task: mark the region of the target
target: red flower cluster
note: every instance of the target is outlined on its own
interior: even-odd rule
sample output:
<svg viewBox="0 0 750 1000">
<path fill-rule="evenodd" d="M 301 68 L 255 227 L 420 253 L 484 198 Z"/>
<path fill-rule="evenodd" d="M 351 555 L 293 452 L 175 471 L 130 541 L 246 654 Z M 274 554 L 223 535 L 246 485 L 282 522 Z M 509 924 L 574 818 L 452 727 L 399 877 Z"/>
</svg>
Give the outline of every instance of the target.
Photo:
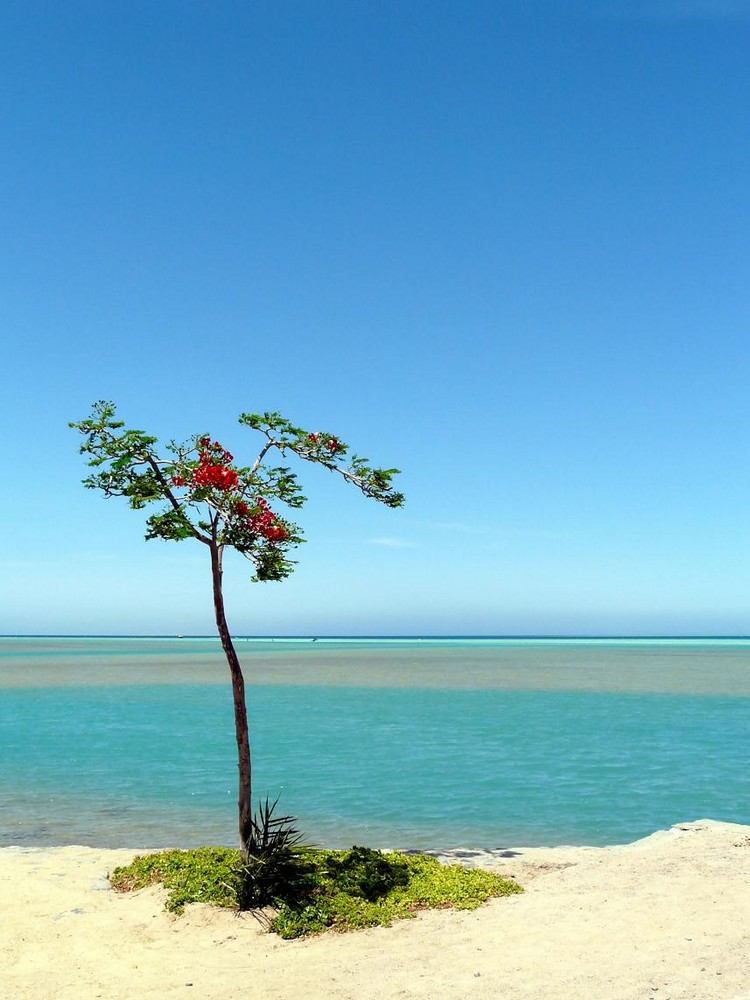
<svg viewBox="0 0 750 1000">
<path fill-rule="evenodd" d="M 202 449 L 199 453 L 200 466 L 193 472 L 192 480 L 193 486 L 206 486 L 218 489 L 226 492 L 236 487 L 238 483 L 238 476 L 235 470 L 228 468 L 226 463 L 231 462 L 233 458 L 232 454 L 225 450 L 217 441 L 211 442 L 207 436 L 198 441 Z"/>
<path fill-rule="evenodd" d="M 190 480 L 179 474 L 172 477 L 173 485 L 180 487 L 187 486 L 192 490 L 198 487 L 208 487 L 228 492 L 236 488 L 239 481 L 238 473 L 228 465 L 234 457 L 216 441 L 212 441 L 206 436 L 198 441 L 199 448 L 199 466 L 193 470 Z M 233 516 L 253 532 L 272 543 L 286 541 L 289 537 L 289 531 L 272 511 L 263 497 L 257 497 L 253 506 L 256 511 L 251 514 L 251 507 L 246 501 L 239 499 L 230 503 Z"/>
<path fill-rule="evenodd" d="M 197 486 L 207 486 L 219 489 L 223 491 L 228 491 L 234 488 L 238 482 L 238 476 L 235 471 L 222 465 L 207 464 L 203 464 L 193 472 L 192 483 Z"/>
<path fill-rule="evenodd" d="M 261 535 L 271 542 L 285 541 L 289 536 L 287 529 L 279 522 L 276 516 L 262 497 L 258 497 L 256 501 L 257 511 L 248 518 L 248 525 L 253 532 Z M 245 502 L 240 501 L 235 506 L 235 511 L 244 515 L 249 511 Z"/>
</svg>

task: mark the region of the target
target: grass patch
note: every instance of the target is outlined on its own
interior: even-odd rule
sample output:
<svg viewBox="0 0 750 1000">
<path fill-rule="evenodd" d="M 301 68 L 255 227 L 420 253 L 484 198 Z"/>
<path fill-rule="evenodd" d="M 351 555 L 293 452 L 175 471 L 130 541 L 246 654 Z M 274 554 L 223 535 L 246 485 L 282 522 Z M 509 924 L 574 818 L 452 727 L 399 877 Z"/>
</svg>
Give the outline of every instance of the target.
<svg viewBox="0 0 750 1000">
<path fill-rule="evenodd" d="M 270 905 L 276 912 L 268 927 L 284 938 L 294 938 L 331 929 L 342 931 L 379 925 L 388 926 L 393 920 L 411 917 L 420 909 L 437 908 L 474 909 L 492 897 L 508 895 L 523 891 L 516 883 L 486 871 L 442 864 L 428 856 L 380 852 L 359 846 L 346 851 L 330 851 L 299 847 L 286 860 L 283 884 L 276 880 L 267 895 L 258 894 L 257 864 L 243 865 L 238 850 L 215 848 L 202 848 L 188 851 L 172 850 L 136 858 L 130 865 L 115 869 L 109 880 L 117 891 L 130 891 L 161 882 L 169 891 L 165 908 L 179 914 L 190 902 L 203 902 L 226 907 L 248 909 Z"/>
<path fill-rule="evenodd" d="M 172 850 L 136 857 L 131 864 L 114 869 L 110 876 L 110 882 L 115 890 L 123 892 L 134 891 L 158 883 L 163 884 L 169 891 L 165 905 L 167 910 L 174 913 L 182 913 L 187 903 L 202 902 L 225 907 L 237 907 L 237 894 L 240 865 L 239 851 L 232 849 L 203 847 L 187 851 Z"/>
</svg>

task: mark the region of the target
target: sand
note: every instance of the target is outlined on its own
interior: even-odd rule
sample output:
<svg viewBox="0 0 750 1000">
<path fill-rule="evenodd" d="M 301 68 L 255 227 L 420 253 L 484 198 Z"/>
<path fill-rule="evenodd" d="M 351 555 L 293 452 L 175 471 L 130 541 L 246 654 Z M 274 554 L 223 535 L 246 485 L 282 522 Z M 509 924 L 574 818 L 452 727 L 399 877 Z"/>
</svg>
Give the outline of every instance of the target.
<svg viewBox="0 0 750 1000">
<path fill-rule="evenodd" d="M 242 1000 L 382 1000 L 386 998 L 584 1000 L 750 1000 L 750 827 L 707 820 L 679 825 L 627 846 L 591 848 L 518 849 L 492 853 L 464 852 L 464 863 L 491 866 L 517 878 L 526 893 L 496 900 L 473 912 L 433 911 L 386 928 L 287 942 L 263 932 L 253 917 L 194 905 L 183 917 L 172 917 L 163 910 L 164 891 L 158 887 L 123 896 L 108 889 L 107 872 L 136 853 L 76 847 L 48 849 L 8 848 L 0 850 L 0 996 L 7 1000 L 139 1000 L 144 997 Z"/>
</svg>

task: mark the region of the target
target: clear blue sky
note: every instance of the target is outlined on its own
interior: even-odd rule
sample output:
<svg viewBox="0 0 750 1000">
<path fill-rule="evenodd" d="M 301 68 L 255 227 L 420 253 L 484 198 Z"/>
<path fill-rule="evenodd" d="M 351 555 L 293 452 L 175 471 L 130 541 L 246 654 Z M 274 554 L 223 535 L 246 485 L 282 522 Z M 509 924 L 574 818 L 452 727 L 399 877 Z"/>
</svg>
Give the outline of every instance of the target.
<svg viewBox="0 0 750 1000">
<path fill-rule="evenodd" d="M 303 470 L 310 503 L 300 518 L 308 536 L 295 577 L 283 584 L 249 584 L 249 564 L 233 559 L 227 569 L 228 612 L 238 633 L 750 633 L 750 473 L 747 456 L 750 289 L 750 3 L 715 0 L 542 0 L 225 2 L 80 0 L 65 4 L 12 0 L 0 9 L 1 158 L 0 163 L 3 465 L 1 493 L 0 633 L 211 633 L 210 579 L 202 545 L 143 542 L 143 517 L 80 487 L 84 468 L 68 420 L 84 418 L 93 399 L 114 399 L 127 422 L 169 439 L 208 429 L 239 456 L 254 451 L 253 436 L 234 422 L 241 410 L 278 409 L 305 426 L 332 430 L 378 463 L 400 466 L 408 504 L 402 511 L 381 510 L 315 469 Z"/>
</svg>

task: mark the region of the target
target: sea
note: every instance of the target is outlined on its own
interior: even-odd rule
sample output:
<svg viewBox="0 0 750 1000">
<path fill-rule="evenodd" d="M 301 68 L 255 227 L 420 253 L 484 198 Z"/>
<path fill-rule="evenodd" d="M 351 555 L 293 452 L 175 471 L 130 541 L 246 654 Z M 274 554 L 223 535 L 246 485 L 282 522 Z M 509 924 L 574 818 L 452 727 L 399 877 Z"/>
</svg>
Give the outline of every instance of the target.
<svg viewBox="0 0 750 1000">
<path fill-rule="evenodd" d="M 409 849 L 501 849 L 516 846 L 627 843 L 674 824 L 706 817 L 750 824 L 750 638 L 253 638 L 235 639 L 246 677 L 256 799 L 278 800 L 276 814 L 292 816 L 309 843 L 337 848 L 354 844 Z M 230 675 L 216 638 L 93 637 L 0 637 L 0 846 L 82 845 L 143 848 L 237 843 L 237 772 Z"/>
</svg>

